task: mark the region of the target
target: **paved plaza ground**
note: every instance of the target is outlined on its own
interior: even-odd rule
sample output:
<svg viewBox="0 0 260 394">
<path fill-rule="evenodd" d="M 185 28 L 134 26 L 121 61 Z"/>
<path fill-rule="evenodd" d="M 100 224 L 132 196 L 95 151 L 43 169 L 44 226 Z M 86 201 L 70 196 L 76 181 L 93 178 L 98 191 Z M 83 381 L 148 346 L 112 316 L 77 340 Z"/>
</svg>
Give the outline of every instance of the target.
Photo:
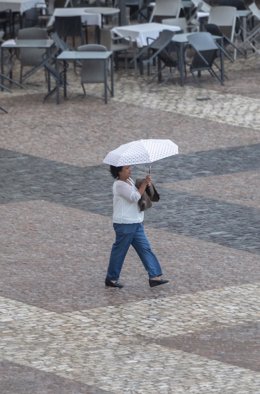
<svg viewBox="0 0 260 394">
<path fill-rule="evenodd" d="M 0 105 L 8 109 L 8 114 L 0 113 L 1 177 L 0 289 L 1 293 L 0 394 L 190 394 L 260 394 L 259 298 L 260 210 L 260 56 L 250 55 L 248 59 L 239 59 L 234 63 L 225 62 L 227 78 L 224 87 L 208 75 L 203 76 L 199 87 L 190 77 L 184 87 L 179 86 L 177 73 L 165 84 L 147 83 L 147 77 L 122 68 L 115 76 L 115 95 L 105 106 L 102 96 L 102 87 L 88 86 L 88 97 L 82 97 L 82 90 L 72 68 L 69 75 L 69 99 L 57 106 L 53 96 L 43 103 L 44 89 L 42 72 L 26 83 L 26 91 L 14 87 L 12 93 L 0 92 Z M 102 161 L 107 152 L 122 144 L 139 138 L 169 138 L 179 145 L 180 154 L 152 165 L 152 176 L 162 198 L 146 214 L 145 223 L 148 236 L 170 283 L 156 288 L 149 288 L 146 272 L 132 249 L 127 256 L 121 278 L 125 286 L 122 290 L 105 288 L 104 281 L 111 245 L 114 238 L 111 219 L 112 205 L 112 178 Z M 145 175 L 145 166 L 138 166 L 133 169 L 133 176 Z"/>
</svg>

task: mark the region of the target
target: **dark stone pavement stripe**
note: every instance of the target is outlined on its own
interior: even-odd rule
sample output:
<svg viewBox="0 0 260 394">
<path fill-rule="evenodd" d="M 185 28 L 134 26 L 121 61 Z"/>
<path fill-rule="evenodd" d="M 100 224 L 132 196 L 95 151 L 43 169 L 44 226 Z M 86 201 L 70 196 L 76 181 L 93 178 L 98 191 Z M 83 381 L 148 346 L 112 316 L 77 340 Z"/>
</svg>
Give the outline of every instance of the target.
<svg viewBox="0 0 260 394">
<path fill-rule="evenodd" d="M 260 365 L 259 354 L 260 348 L 259 343 L 260 335 L 259 324 L 256 322 L 252 322 L 244 325 L 239 324 L 235 326 L 220 328 L 215 327 L 211 329 L 197 333 L 164 338 L 155 341 L 155 343 L 171 348 L 180 350 L 223 362 L 256 371 L 260 371 Z"/>
<path fill-rule="evenodd" d="M 107 216 L 111 214 L 111 191 L 112 181 L 107 169 L 104 165 L 83 168 L 6 150 L 0 150 L 0 164 L 1 168 L 0 179 L 1 188 L 0 203 L 34 200 L 44 200 Z M 161 202 L 151 211 L 146 214 L 146 223 L 164 228 L 168 231 L 205 240 L 229 247 L 254 253 L 260 253 L 260 244 L 259 240 L 260 228 L 260 210 L 254 208 L 189 194 L 160 188 Z M 166 160 L 158 161 L 154 167 L 156 174 L 160 174 L 159 182 L 175 182 L 179 180 L 260 169 L 260 144 L 250 146 L 201 152 L 195 154 L 175 156 Z"/>
<path fill-rule="evenodd" d="M 162 190 L 161 195 L 161 204 L 155 205 L 153 211 L 147 212 L 146 219 L 146 223 L 156 227 L 163 228 L 169 231 L 187 236 L 191 236 L 199 239 L 217 243 L 221 245 L 254 253 L 260 253 L 260 210 L 253 208 L 229 203 L 200 196 L 192 196 L 187 193 L 168 190 Z"/>
<path fill-rule="evenodd" d="M 30 367 L 24 366 L 6 361 L 0 361 L 0 388 L 1 394 L 75 394 L 107 394 L 111 393 L 110 391 L 102 390 L 96 387 L 90 386 L 76 381 L 72 381 L 58 376 L 53 373 L 49 373 Z"/>
<path fill-rule="evenodd" d="M 193 178 L 200 177 L 223 175 L 246 171 L 251 171 L 260 169 L 260 144 L 255 144 L 255 145 L 232 147 L 198 152 L 187 155 L 178 155 L 168 159 L 155 163 L 154 167 L 162 172 L 170 172 L 171 177 L 171 181 L 177 181 L 193 179 Z"/>
</svg>

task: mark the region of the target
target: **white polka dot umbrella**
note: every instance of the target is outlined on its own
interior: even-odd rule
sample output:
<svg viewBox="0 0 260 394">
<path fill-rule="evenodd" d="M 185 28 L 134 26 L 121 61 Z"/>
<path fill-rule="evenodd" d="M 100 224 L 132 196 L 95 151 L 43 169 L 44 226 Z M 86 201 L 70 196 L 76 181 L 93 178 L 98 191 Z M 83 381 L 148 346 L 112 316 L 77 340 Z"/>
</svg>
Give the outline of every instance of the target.
<svg viewBox="0 0 260 394">
<path fill-rule="evenodd" d="M 108 153 L 104 159 L 103 163 L 111 165 L 118 167 L 121 166 L 139 164 L 150 164 L 158 160 L 174 155 L 178 154 L 178 147 L 175 143 L 168 139 L 143 139 L 135 141 L 120 146 L 116 149 Z"/>
</svg>

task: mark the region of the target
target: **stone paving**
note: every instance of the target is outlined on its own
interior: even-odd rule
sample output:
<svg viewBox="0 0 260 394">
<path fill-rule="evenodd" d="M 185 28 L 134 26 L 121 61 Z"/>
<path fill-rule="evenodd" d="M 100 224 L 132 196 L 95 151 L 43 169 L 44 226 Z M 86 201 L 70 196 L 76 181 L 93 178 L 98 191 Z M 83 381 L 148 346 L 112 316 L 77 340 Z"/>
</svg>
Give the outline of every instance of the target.
<svg viewBox="0 0 260 394">
<path fill-rule="evenodd" d="M 146 75 L 140 77 L 132 70 L 121 70 L 115 74 L 115 97 L 105 105 L 102 99 L 102 88 L 90 85 L 85 99 L 73 70 L 69 71 L 69 99 L 57 106 L 53 97 L 44 103 L 43 75 L 39 73 L 27 83 L 24 91 L 14 88 L 12 94 L 0 93 L 0 103 L 9 113 L 0 115 L 1 252 L 0 271 L 1 336 L 0 341 L 0 394 L 100 394 L 104 393 L 179 394 L 185 393 L 260 394 L 259 324 L 260 169 L 260 57 L 251 54 L 248 59 L 239 59 L 233 64 L 225 62 L 228 79 L 222 87 L 209 76 L 203 76 L 199 86 L 189 77 L 184 87 L 179 87 L 177 74 L 165 84 L 148 83 Z M 170 283 L 162 288 L 150 288 L 144 271 L 134 251 L 130 250 L 124 266 L 121 279 L 125 286 L 122 290 L 104 288 L 104 278 L 113 237 L 111 218 L 111 192 L 112 180 L 102 160 L 106 153 L 120 144 L 138 138 L 170 138 L 179 145 L 180 155 L 155 163 L 152 167 L 152 175 L 162 198 L 146 215 L 145 222 L 148 235 Z M 148 168 L 136 165 L 133 176 L 141 176 Z"/>
</svg>

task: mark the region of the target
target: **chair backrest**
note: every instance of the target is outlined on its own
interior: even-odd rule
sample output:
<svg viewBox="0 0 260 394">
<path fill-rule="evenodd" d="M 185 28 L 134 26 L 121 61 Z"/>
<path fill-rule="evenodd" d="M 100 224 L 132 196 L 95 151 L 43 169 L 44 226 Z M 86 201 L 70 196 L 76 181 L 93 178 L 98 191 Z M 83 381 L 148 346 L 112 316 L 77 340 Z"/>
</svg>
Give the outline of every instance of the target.
<svg viewBox="0 0 260 394">
<path fill-rule="evenodd" d="M 171 41 L 175 33 L 176 32 L 174 32 L 170 30 L 164 30 L 160 32 L 158 38 L 153 41 L 149 46 L 150 48 L 158 50 L 163 48 L 168 45 Z"/>
<path fill-rule="evenodd" d="M 104 67 L 103 62 L 93 60 L 89 61 L 87 60 L 83 60 L 82 62 L 81 75 L 81 82 L 82 84 L 87 83 L 99 83 L 104 82 Z M 86 44 L 88 45 L 83 45 L 78 47 L 77 50 L 80 51 L 100 51 L 102 52 L 107 51 L 106 47 L 102 45 L 98 44 Z"/>
<path fill-rule="evenodd" d="M 82 39 L 82 28 L 81 17 L 79 16 L 57 16 L 55 17 L 54 26 L 54 30 L 60 37 L 66 41 L 67 37 L 81 37 Z"/>
<path fill-rule="evenodd" d="M 44 49 L 36 48 L 21 48 L 19 51 L 19 57 L 22 66 L 33 66 L 39 64 L 42 60 L 42 58 L 46 51 Z M 30 28 L 19 29 L 17 37 L 19 39 L 25 40 L 28 39 L 48 39 L 49 37 L 46 29 L 42 28 L 34 27 Z"/>
<path fill-rule="evenodd" d="M 28 28 L 30 27 L 37 26 L 39 23 L 39 16 L 40 12 L 38 8 L 34 7 L 24 11 L 24 12 L 22 16 L 22 24 L 24 28 Z"/>
<path fill-rule="evenodd" d="M 188 36 L 188 41 L 189 43 L 196 51 L 201 52 L 206 51 L 217 50 L 219 49 L 212 36 L 209 32 L 197 32 L 189 35 Z"/>
<path fill-rule="evenodd" d="M 188 40 L 189 44 L 195 51 L 190 65 L 191 71 L 207 69 L 211 69 L 214 62 L 217 56 L 218 47 L 215 42 L 210 33 L 206 32 L 198 32 L 192 34 L 188 36 Z"/>
<path fill-rule="evenodd" d="M 233 41 L 234 37 L 235 30 L 236 24 L 236 9 L 235 7 L 225 6 L 217 6 L 211 8 L 210 13 L 208 20 L 208 23 L 217 25 L 223 33 L 225 35 L 231 40 L 229 41 Z"/>
<path fill-rule="evenodd" d="M 141 66 L 145 64 L 152 64 L 153 60 L 157 58 L 167 47 L 172 41 L 172 37 L 173 37 L 175 33 L 173 31 L 169 30 L 165 30 L 161 31 L 157 39 L 153 40 L 150 44 L 145 47 L 141 51 L 138 56 L 139 61 L 141 61 Z"/>
<path fill-rule="evenodd" d="M 150 19 L 150 22 L 154 20 L 156 20 L 160 21 L 160 19 L 167 17 L 179 17 L 182 6 L 182 1 L 180 0 L 156 0 Z"/>
<path fill-rule="evenodd" d="M 192 0 L 192 2 L 197 9 L 197 11 L 210 12 L 211 6 L 207 3 L 202 0 Z"/>
<path fill-rule="evenodd" d="M 259 21 L 260 19 L 260 10 L 255 3 L 255 2 L 251 4 L 248 7 L 251 11 L 254 17 L 255 16 Z"/>
<path fill-rule="evenodd" d="M 220 37 L 224 35 L 223 34 L 219 27 L 215 24 L 211 23 L 207 23 L 209 24 L 205 24 L 204 26 L 207 32 L 209 32 L 211 35 L 220 36 Z"/>
<path fill-rule="evenodd" d="M 48 34 L 46 29 L 37 27 L 31 27 L 27 28 L 19 29 L 17 36 L 18 39 L 48 39 Z"/>
<path fill-rule="evenodd" d="M 218 79 L 219 82 L 223 83 L 222 68 L 221 63 L 220 66 L 215 63 L 216 58 L 218 57 L 219 49 L 210 33 L 206 32 L 197 32 L 199 33 L 194 33 L 188 36 L 188 41 L 190 45 L 194 52 L 190 65 L 190 70 L 194 78 L 194 72 L 204 71 L 207 70 L 211 75 Z M 220 73 L 216 72 L 215 68 L 217 68 Z M 216 67 L 212 67 L 215 65 Z"/>
</svg>

